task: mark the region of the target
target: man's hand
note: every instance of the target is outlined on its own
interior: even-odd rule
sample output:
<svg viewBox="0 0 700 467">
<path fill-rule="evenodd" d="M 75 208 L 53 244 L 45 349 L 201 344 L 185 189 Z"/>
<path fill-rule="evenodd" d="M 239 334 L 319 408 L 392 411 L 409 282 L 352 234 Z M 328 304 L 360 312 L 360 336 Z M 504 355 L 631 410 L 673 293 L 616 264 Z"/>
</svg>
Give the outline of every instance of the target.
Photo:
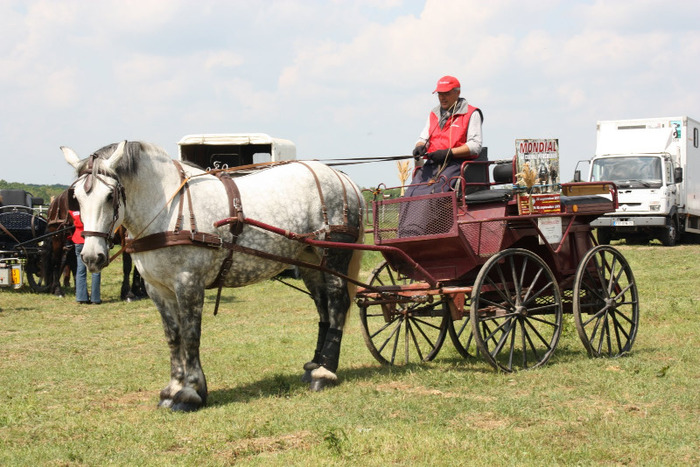
<svg viewBox="0 0 700 467">
<path fill-rule="evenodd" d="M 449 153 L 449 149 L 442 149 L 444 150 L 439 150 L 431 152 L 426 154 L 426 157 L 430 160 L 434 161 L 436 163 L 441 163 L 445 160 Z"/>
<path fill-rule="evenodd" d="M 425 155 L 427 151 L 427 149 L 425 145 L 420 145 L 415 147 L 412 153 L 413 157 L 417 158 L 421 157 Z"/>
</svg>

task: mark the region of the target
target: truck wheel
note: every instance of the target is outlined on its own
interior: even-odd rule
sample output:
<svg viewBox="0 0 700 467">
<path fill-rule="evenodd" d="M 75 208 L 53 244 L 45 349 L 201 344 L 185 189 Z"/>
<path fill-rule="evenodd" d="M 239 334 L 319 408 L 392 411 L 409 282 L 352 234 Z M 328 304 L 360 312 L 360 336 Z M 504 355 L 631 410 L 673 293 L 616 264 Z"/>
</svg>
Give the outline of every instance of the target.
<svg viewBox="0 0 700 467">
<path fill-rule="evenodd" d="M 679 232 L 677 219 L 674 217 L 667 221 L 667 225 L 663 229 L 660 238 L 661 241 L 664 246 L 674 246 L 678 243 L 679 237 Z"/>
<path fill-rule="evenodd" d="M 611 239 L 612 235 L 610 229 L 606 228 L 600 228 L 600 227 L 596 229 L 597 231 L 597 236 L 598 244 L 602 245 L 606 244 L 610 244 Z"/>
</svg>

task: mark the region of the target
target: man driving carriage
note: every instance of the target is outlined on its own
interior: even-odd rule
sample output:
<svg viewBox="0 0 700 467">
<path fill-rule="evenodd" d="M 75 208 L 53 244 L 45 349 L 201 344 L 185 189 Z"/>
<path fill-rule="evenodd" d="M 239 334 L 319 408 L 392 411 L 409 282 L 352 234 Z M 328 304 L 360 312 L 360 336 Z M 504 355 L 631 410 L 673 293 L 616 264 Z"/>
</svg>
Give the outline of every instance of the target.
<svg viewBox="0 0 700 467">
<path fill-rule="evenodd" d="M 481 110 L 468 104 L 465 98 L 460 97 L 461 87 L 456 77 L 444 76 L 438 80 L 434 93 L 438 93 L 439 105 L 433 109 L 413 151 L 413 155 L 417 162 L 422 158 L 426 163 L 416 171 L 410 187 L 406 190 L 406 197 L 445 191 L 454 187 L 456 177 L 460 175 L 461 164 L 466 160 L 476 159 L 482 150 L 482 126 L 483 116 Z"/>
</svg>

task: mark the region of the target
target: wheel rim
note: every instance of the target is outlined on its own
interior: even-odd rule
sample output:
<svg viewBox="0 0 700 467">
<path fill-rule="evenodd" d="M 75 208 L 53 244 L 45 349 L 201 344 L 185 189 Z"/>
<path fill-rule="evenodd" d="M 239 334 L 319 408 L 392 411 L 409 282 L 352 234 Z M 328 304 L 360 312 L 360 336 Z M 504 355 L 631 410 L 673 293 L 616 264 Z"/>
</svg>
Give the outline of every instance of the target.
<svg viewBox="0 0 700 467">
<path fill-rule="evenodd" d="M 476 358 L 478 354 L 478 350 L 475 338 L 474 337 L 470 314 L 468 313 L 463 315 L 462 319 L 457 321 L 449 320 L 448 327 L 451 340 L 458 353 L 465 358 Z"/>
<path fill-rule="evenodd" d="M 592 249 L 584 257 L 577 270 L 574 287 L 574 319 L 578 333 L 589 355 L 596 357 L 617 357 L 630 351 L 636 336 L 639 317 L 639 303 L 637 287 L 629 264 L 619 251 L 609 246 L 600 246 Z"/>
<path fill-rule="evenodd" d="M 474 284 L 470 312 L 475 341 L 481 355 L 495 368 L 508 372 L 539 367 L 547 362 L 553 353 L 561 333 L 563 311 L 560 293 L 555 277 L 545 262 L 531 251 L 519 249 L 508 249 L 490 258 L 481 269 Z"/>
<path fill-rule="evenodd" d="M 381 363 L 387 365 L 398 365 L 416 362 L 433 360 L 439 351 L 445 339 L 449 315 L 447 304 L 440 298 L 430 303 L 423 303 L 419 300 L 402 303 L 387 304 L 384 309 L 379 305 L 360 306 L 361 325 L 364 340 L 372 355 Z M 413 280 L 394 272 L 385 261 L 374 270 L 368 283 L 373 286 L 398 286 L 411 284 Z"/>
</svg>

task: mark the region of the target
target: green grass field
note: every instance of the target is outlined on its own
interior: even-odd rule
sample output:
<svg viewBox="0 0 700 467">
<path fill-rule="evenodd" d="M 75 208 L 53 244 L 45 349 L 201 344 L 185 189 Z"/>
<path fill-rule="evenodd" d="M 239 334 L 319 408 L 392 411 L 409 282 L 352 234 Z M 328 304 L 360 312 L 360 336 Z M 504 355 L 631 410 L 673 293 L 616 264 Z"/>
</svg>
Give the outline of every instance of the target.
<svg viewBox="0 0 700 467">
<path fill-rule="evenodd" d="M 540 370 L 500 375 L 484 362 L 462 360 L 448 340 L 434 362 L 391 368 L 382 367 L 371 357 L 362 340 L 356 308 L 352 310 L 342 347 L 339 387 L 312 394 L 300 380 L 303 365 L 313 354 L 317 318 L 310 298 L 273 280 L 246 288 L 225 290 L 218 317 L 212 315 L 215 291 L 209 291 L 203 322 L 202 360 L 210 391 L 209 406 L 195 413 L 183 414 L 157 409 L 159 392 L 169 379 L 168 351 L 155 307 L 148 301 L 128 303 L 118 301 L 120 265 L 114 264 L 103 273 L 103 305 L 77 307 L 72 296 L 64 298 L 3 289 L 0 295 L 0 465 L 6 465 L 329 465 L 549 465 L 553 464 L 656 465 L 700 465 L 700 246 L 619 246 L 631 264 L 639 284 L 641 307 L 640 332 L 630 355 L 614 360 L 588 358 L 569 316 L 554 358 Z M 365 277 L 378 258 L 371 256 L 364 261 Z"/>
</svg>

